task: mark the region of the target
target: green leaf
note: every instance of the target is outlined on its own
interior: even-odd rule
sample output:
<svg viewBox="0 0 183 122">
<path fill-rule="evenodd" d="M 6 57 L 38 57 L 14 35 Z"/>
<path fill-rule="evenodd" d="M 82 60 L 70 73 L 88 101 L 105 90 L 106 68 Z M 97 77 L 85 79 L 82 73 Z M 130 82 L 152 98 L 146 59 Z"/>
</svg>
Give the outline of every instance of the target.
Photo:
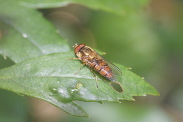
<svg viewBox="0 0 183 122">
<path fill-rule="evenodd" d="M 49 8 L 65 6 L 69 4 L 78 4 L 89 7 L 89 8 L 93 9 L 97 9 L 101 10 L 115 13 L 120 14 L 124 14 L 128 12 L 133 11 L 133 12 L 141 8 L 146 4 L 149 0 L 115 0 L 89 0 L 91 1 L 85 0 L 38 0 L 40 1 L 34 0 L 23 0 L 25 1 L 21 1 L 20 4 L 31 8 Z"/>
<path fill-rule="evenodd" d="M 84 67 L 80 72 L 74 75 L 80 67 L 80 61 L 74 60 L 68 60 L 68 58 L 73 58 L 74 56 L 73 52 L 67 52 L 70 50 L 64 39 L 57 34 L 56 30 L 36 9 L 43 8 L 64 6 L 71 3 L 76 3 L 95 9 L 99 9 L 116 13 L 123 14 L 131 11 L 135 11 L 147 2 L 147 0 L 143 0 L 131 1 L 127 0 L 119 1 L 118 0 L 112 1 L 109 0 L 105 1 L 94 0 L 90 1 L 82 0 L 38 0 L 10 0 L 6 1 L 0 0 L 0 29 L 1 27 L 0 36 L 0 53 L 8 57 L 19 64 L 0 70 L 0 88 L 15 92 L 19 94 L 22 94 L 38 98 L 46 101 L 73 115 L 78 116 L 88 117 L 85 111 L 78 105 L 74 102 L 76 101 L 103 102 L 101 101 L 119 102 L 122 100 L 133 100 L 133 96 L 143 96 L 147 94 L 154 95 L 159 95 L 157 91 L 140 77 L 128 70 L 129 69 L 118 64 L 118 67 L 123 71 L 123 75 L 118 82 L 120 83 L 124 91 L 125 92 L 120 93 L 114 90 L 111 86 L 109 81 L 97 74 L 98 80 L 98 89 L 96 86 L 95 78 L 88 67 Z M 51 53 L 59 53 L 61 54 L 49 54 Z M 60 53 L 61 52 L 66 52 L 68 53 Z"/>
<path fill-rule="evenodd" d="M 64 39 L 60 37 L 57 33 L 55 28 L 42 16 L 40 12 L 35 9 L 44 8 L 51 8 L 64 6 L 70 4 L 78 4 L 86 6 L 93 9 L 98 9 L 102 10 L 116 13 L 121 14 L 132 11 L 135 11 L 143 6 L 147 3 L 147 0 L 138 0 L 134 1 L 130 0 L 117 0 L 113 1 L 109 0 L 105 1 L 97 0 L 88 1 L 84 0 L 38 0 L 40 1 L 34 0 L 7 0 L 9 1 L 0 0 L 0 26 L 1 30 L 0 33 L 1 37 L 0 46 L 0 54 L 4 55 L 5 58 L 7 56 L 16 63 L 32 58 L 52 53 L 58 53 L 70 51 L 70 50 Z"/>
<path fill-rule="evenodd" d="M 109 83 L 106 79 L 97 74 L 98 80 L 98 88 L 96 87 L 96 83 L 95 78 L 89 68 L 85 66 L 85 67 L 81 69 L 79 73 L 75 74 L 78 70 L 80 68 L 81 62 L 77 60 L 68 60 L 74 57 L 74 52 L 68 52 L 66 53 L 51 54 L 24 61 L 8 68 L 0 70 L 0 88 L 15 92 L 19 94 L 23 94 L 41 99 L 46 101 L 52 104 L 73 115 L 79 116 L 83 116 L 87 117 L 87 115 L 81 107 L 74 103 L 74 101 L 79 101 L 100 102 L 105 101 L 116 102 L 120 102 L 120 100 L 133 100 L 133 96 L 143 96 L 147 94 L 154 95 L 159 95 L 157 91 L 140 77 L 136 75 L 130 71 L 126 68 L 120 65 L 118 65 L 121 70 L 123 74 L 120 81 L 118 81 L 122 86 L 125 92 L 119 93 L 112 88 Z"/>
<path fill-rule="evenodd" d="M 2 55 L 7 56 L 17 63 L 25 60 L 31 58 L 52 53 L 55 53 L 66 52 L 70 50 L 64 39 L 60 37 L 56 31 L 56 30 L 53 25 L 46 20 L 41 14 L 41 13 L 34 9 L 25 7 L 21 5 L 20 6 L 20 1 L 17 1 L 10 0 L 6 1 L 1 1 L 0 8 L 0 24 L 1 32 L 0 30 L 1 35 L 0 46 L 0 52 Z"/>
</svg>

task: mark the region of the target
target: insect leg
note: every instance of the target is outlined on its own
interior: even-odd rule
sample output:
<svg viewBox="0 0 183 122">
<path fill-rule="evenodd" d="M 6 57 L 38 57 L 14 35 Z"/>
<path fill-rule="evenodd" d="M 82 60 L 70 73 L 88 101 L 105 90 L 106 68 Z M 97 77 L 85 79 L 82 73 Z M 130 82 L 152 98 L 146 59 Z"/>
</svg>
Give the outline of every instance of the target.
<svg viewBox="0 0 183 122">
<path fill-rule="evenodd" d="M 78 73 L 83 67 L 85 64 L 86 63 L 82 63 L 80 69 L 75 73 L 74 74 L 74 75 Z"/>
<path fill-rule="evenodd" d="M 80 58 L 68 58 L 68 60 L 71 60 L 78 59 Z"/>
<path fill-rule="evenodd" d="M 96 82 L 96 86 L 98 89 L 98 82 L 96 74 L 93 72 L 92 67 L 91 66 L 90 69 L 95 78 Z"/>
</svg>

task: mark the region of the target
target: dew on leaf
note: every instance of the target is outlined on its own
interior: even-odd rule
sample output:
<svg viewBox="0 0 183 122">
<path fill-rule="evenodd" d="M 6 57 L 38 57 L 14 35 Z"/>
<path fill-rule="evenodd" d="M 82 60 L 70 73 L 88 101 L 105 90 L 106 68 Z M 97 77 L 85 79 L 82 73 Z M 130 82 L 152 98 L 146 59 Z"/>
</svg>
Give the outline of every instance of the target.
<svg viewBox="0 0 183 122">
<path fill-rule="evenodd" d="M 21 35 L 25 38 L 29 37 L 28 36 L 28 35 L 24 33 Z"/>
</svg>

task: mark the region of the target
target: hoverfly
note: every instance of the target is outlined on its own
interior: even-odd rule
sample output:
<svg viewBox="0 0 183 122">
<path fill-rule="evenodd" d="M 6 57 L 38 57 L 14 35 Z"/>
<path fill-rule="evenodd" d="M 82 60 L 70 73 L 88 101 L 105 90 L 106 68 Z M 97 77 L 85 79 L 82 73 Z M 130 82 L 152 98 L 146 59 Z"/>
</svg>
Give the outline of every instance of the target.
<svg viewBox="0 0 183 122">
<path fill-rule="evenodd" d="M 115 81 L 118 79 L 116 79 L 117 77 L 115 76 L 119 76 L 119 78 L 122 74 L 121 70 L 116 66 L 112 63 L 108 61 L 105 59 L 95 51 L 91 48 L 87 46 L 84 44 L 80 44 L 78 45 L 76 44 L 72 47 L 76 48 L 74 49 L 75 55 L 79 58 L 74 58 L 77 59 L 78 59 L 82 61 L 84 65 L 86 65 L 98 72 L 98 73 L 107 79 L 111 81 Z M 94 72 L 93 74 L 95 75 Z M 117 84 L 119 84 L 118 82 Z M 97 79 L 96 80 L 97 82 Z M 98 85 L 97 86 L 98 88 Z"/>
</svg>

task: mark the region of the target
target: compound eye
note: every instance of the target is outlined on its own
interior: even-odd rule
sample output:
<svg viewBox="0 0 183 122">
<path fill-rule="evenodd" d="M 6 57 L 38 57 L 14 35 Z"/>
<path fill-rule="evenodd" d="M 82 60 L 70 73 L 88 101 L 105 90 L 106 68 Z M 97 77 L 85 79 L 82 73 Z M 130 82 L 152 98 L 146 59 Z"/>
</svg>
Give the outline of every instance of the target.
<svg viewBox="0 0 183 122">
<path fill-rule="evenodd" d="M 77 45 L 75 48 L 74 52 L 76 53 L 80 51 L 84 46 L 85 48 L 85 45 L 83 44 L 79 44 L 81 45 Z"/>
</svg>

